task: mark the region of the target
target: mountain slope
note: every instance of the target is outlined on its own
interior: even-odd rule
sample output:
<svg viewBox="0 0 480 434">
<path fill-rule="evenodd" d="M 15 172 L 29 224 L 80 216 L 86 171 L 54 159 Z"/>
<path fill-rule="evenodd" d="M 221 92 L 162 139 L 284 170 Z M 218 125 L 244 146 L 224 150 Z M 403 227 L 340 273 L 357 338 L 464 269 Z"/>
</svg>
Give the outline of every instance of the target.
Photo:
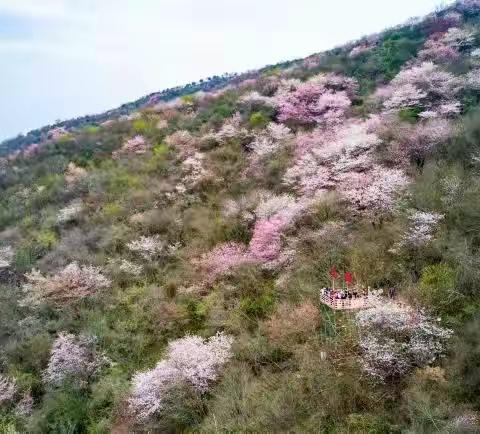
<svg viewBox="0 0 480 434">
<path fill-rule="evenodd" d="M 0 246 L 1 322 L 0 427 L 5 432 L 278 432 L 379 433 L 479 432 L 479 347 L 480 181 L 480 2 L 467 0 L 415 21 L 334 50 L 240 76 L 221 78 L 205 91 L 193 93 L 196 87 L 150 96 L 130 107 L 86 120 L 82 119 L 34 134 L 37 141 L 11 142 L 0 166 Z M 336 310 L 331 307 L 358 305 L 360 310 Z"/>
</svg>

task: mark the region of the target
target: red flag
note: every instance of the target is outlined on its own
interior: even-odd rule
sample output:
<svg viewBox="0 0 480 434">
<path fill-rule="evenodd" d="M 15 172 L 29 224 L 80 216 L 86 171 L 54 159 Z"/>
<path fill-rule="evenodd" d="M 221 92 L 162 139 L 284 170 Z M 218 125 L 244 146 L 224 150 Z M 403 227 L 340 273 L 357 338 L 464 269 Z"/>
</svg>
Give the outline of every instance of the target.
<svg viewBox="0 0 480 434">
<path fill-rule="evenodd" d="M 333 266 L 330 270 L 330 272 L 329 273 L 332 279 L 336 279 L 340 276 L 339 275 L 337 271 L 335 266 Z"/>
<path fill-rule="evenodd" d="M 346 283 L 348 284 L 352 283 L 353 279 L 352 273 L 350 272 L 345 272 L 345 274 L 344 278 Z"/>
</svg>

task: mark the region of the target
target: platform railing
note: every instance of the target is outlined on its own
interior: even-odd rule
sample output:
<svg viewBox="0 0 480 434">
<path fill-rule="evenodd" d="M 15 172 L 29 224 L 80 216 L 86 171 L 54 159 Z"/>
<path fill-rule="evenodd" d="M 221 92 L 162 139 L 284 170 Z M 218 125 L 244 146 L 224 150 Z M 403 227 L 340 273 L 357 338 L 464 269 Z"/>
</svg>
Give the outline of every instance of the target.
<svg viewBox="0 0 480 434">
<path fill-rule="evenodd" d="M 320 294 L 320 298 L 321 302 L 336 310 L 364 309 L 370 307 L 371 303 L 369 301 L 368 296 L 361 296 L 343 299 L 339 299 L 335 297 L 331 297 L 326 294 Z"/>
</svg>

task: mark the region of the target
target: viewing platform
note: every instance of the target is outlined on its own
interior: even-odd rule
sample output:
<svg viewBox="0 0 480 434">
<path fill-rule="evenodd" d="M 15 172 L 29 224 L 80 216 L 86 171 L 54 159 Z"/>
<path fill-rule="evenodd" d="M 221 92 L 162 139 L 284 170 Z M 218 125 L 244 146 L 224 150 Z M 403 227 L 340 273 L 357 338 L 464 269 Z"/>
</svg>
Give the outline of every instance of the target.
<svg viewBox="0 0 480 434">
<path fill-rule="evenodd" d="M 371 307 L 372 305 L 369 300 L 368 296 L 361 296 L 349 298 L 336 298 L 336 297 L 324 294 L 320 294 L 320 301 L 334 310 L 346 310 L 365 309 Z"/>
</svg>

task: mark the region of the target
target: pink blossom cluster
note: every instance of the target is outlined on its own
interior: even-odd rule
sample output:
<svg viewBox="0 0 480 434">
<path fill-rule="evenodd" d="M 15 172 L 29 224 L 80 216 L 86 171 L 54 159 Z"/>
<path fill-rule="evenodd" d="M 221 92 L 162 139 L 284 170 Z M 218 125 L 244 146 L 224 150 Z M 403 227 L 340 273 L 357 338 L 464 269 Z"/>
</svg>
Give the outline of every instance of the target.
<svg viewBox="0 0 480 434">
<path fill-rule="evenodd" d="M 282 250 L 282 241 L 285 230 L 292 225 L 297 217 L 302 214 L 305 209 L 308 208 L 311 202 L 308 198 L 297 201 L 292 197 L 288 195 L 275 196 L 273 195 L 268 195 L 260 202 L 254 213 L 260 218 L 255 222 L 252 238 L 249 244 L 248 254 L 251 258 L 262 263 L 267 266 L 273 261 L 277 260 Z"/>
<path fill-rule="evenodd" d="M 33 144 L 28 145 L 27 147 L 23 149 L 22 154 L 24 158 L 30 158 L 40 153 L 42 149 L 44 144 L 33 143 Z"/>
<path fill-rule="evenodd" d="M 419 65 L 414 65 L 403 70 L 393 79 L 389 86 L 380 89 L 376 94 L 377 97 L 384 100 L 383 105 L 388 110 L 396 110 L 411 107 L 420 107 L 427 111 L 434 111 L 438 106 L 454 104 L 459 107 L 459 103 L 455 98 L 465 82 L 449 72 L 440 70 L 438 66 L 431 62 L 424 62 Z"/>
<path fill-rule="evenodd" d="M 409 161 L 414 161 L 418 166 L 422 167 L 426 157 L 438 146 L 446 142 L 452 133 L 453 129 L 449 120 L 439 117 L 436 111 L 432 117 L 421 116 L 423 119 L 413 125 L 405 122 L 401 122 L 393 117 L 388 116 L 384 118 L 384 124 L 378 127 L 377 130 L 380 136 L 385 136 L 389 143 L 389 150 L 393 163 L 407 165 Z"/>
<path fill-rule="evenodd" d="M 26 295 L 21 302 L 22 305 L 34 307 L 46 302 L 52 303 L 58 306 L 69 304 L 76 301 L 96 294 L 101 289 L 109 287 L 111 283 L 102 273 L 100 268 L 92 266 L 79 266 L 77 262 L 72 262 L 54 276 L 48 277 L 45 276 L 35 269 L 25 275 L 27 281 L 22 288 Z"/>
<path fill-rule="evenodd" d="M 94 352 L 94 341 L 84 336 L 76 336 L 72 334 L 60 332 L 52 346 L 49 362 L 44 374 L 44 381 L 49 384 L 55 386 L 59 386 L 67 379 L 73 379 L 81 381 L 86 381 L 105 363 L 105 359 Z"/>
<path fill-rule="evenodd" d="M 196 264 L 204 274 L 209 281 L 213 281 L 216 277 L 224 274 L 236 267 L 253 262 L 253 260 L 247 251 L 246 247 L 237 243 L 231 242 L 217 245 L 213 250 L 201 256 L 201 258 L 195 261 Z"/>
<path fill-rule="evenodd" d="M 374 377 L 382 381 L 403 375 L 417 367 L 428 366 L 444 354 L 446 341 L 452 336 L 452 331 L 435 324 L 427 315 L 420 311 L 393 303 L 382 302 L 371 308 L 360 312 L 356 314 L 355 320 L 360 330 L 360 347 L 362 351 L 362 360 L 365 371 Z"/>
<path fill-rule="evenodd" d="M 140 155 L 146 153 L 150 149 L 151 145 L 142 135 L 137 135 L 132 138 L 128 139 L 122 146 L 121 148 L 117 150 L 112 153 L 113 158 L 118 158 L 124 155 L 133 155 L 131 154 Z"/>
<path fill-rule="evenodd" d="M 446 45 L 458 49 L 465 49 L 469 48 L 474 44 L 475 38 L 475 30 L 467 28 L 451 27 L 447 31 L 440 40 Z"/>
<path fill-rule="evenodd" d="M 326 190 L 334 188 L 337 184 L 342 173 L 347 172 L 363 172 L 369 170 L 373 165 L 371 154 L 374 148 L 380 144 L 380 139 L 372 130 L 370 122 L 358 122 L 352 121 L 343 125 L 334 130 L 326 131 L 319 128 L 309 133 L 297 135 L 296 159 L 293 166 L 288 169 L 284 177 L 284 183 L 305 195 L 311 195 Z"/>
<path fill-rule="evenodd" d="M 344 117 L 346 109 L 351 105 L 350 95 L 356 88 L 356 82 L 350 79 L 334 75 L 323 75 L 314 77 L 307 82 L 296 85 L 294 90 L 290 92 L 281 92 L 276 98 L 277 102 L 278 118 L 281 122 L 288 122 L 290 121 L 302 124 L 312 124 L 319 123 L 325 125 L 337 124 L 341 122 Z"/>
<path fill-rule="evenodd" d="M 302 64 L 304 68 L 308 69 L 312 69 L 316 68 L 320 65 L 323 58 L 322 54 L 316 54 L 308 57 L 303 60 Z"/>
<path fill-rule="evenodd" d="M 479 90 L 480 88 L 480 69 L 476 68 L 469 72 L 466 76 L 466 86 L 472 89 Z"/>
<path fill-rule="evenodd" d="M 231 348 L 233 343 L 233 338 L 222 333 L 218 333 L 209 339 L 204 339 L 196 335 L 189 336 L 170 342 L 164 360 L 160 361 L 152 370 L 136 373 L 132 380 L 132 391 L 128 401 L 130 409 L 139 422 L 144 422 L 157 415 L 165 408 L 169 393 L 173 388 L 186 384 L 192 387 L 200 393 L 205 393 L 210 385 L 217 379 L 223 366 L 227 363 L 232 356 Z"/>
<path fill-rule="evenodd" d="M 290 224 L 290 220 L 288 217 L 281 214 L 277 214 L 269 218 L 258 220 L 255 225 L 252 238 L 249 245 L 249 254 L 255 259 L 259 261 L 266 262 L 276 259 L 280 253 L 282 245 L 282 234 L 286 227 Z"/>
<path fill-rule="evenodd" d="M 53 141 L 56 141 L 69 134 L 68 133 L 63 127 L 57 127 L 52 129 L 47 132 L 47 138 Z"/>
<path fill-rule="evenodd" d="M 394 211 L 398 196 L 404 191 L 408 184 L 408 179 L 402 170 L 377 166 L 367 173 L 348 173 L 343 174 L 340 184 L 340 193 L 346 202 L 352 206 L 357 210 L 373 216 L 381 216 L 385 214 L 389 214 Z"/>
</svg>

